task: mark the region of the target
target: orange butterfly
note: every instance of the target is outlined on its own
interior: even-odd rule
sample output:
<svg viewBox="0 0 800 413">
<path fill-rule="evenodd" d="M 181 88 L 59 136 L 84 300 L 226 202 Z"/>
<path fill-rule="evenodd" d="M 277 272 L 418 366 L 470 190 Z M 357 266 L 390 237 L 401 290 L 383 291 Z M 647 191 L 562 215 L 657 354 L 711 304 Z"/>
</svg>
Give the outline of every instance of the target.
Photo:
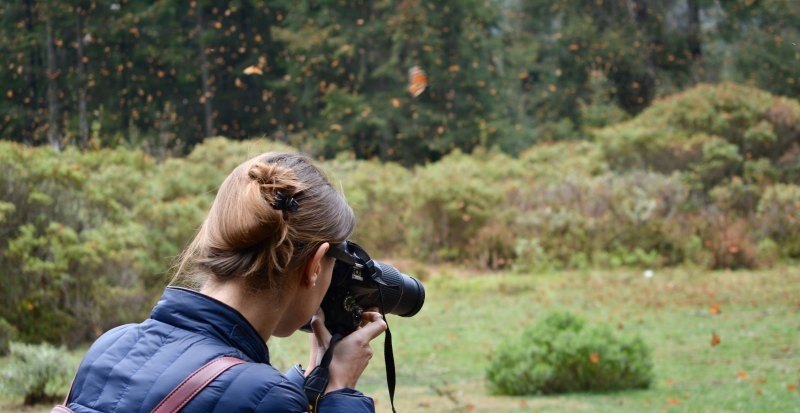
<svg viewBox="0 0 800 413">
<path fill-rule="evenodd" d="M 250 65 L 252 66 L 249 66 L 243 70 L 243 73 L 247 75 L 263 75 L 263 72 L 260 67 L 254 65 Z"/>
<path fill-rule="evenodd" d="M 418 66 L 414 66 L 409 69 L 409 83 L 408 90 L 410 94 L 414 97 L 418 97 L 424 92 L 428 85 L 428 81 L 426 73 Z"/>
</svg>

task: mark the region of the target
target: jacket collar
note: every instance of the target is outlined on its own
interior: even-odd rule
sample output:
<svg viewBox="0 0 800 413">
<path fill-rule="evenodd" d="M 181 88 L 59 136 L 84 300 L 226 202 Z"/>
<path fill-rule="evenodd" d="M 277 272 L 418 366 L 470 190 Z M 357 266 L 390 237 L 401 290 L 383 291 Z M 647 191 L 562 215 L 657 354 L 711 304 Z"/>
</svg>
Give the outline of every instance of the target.
<svg viewBox="0 0 800 413">
<path fill-rule="evenodd" d="M 217 339 L 241 351 L 255 362 L 264 363 L 269 363 L 269 354 L 266 344 L 254 328 L 240 312 L 222 302 L 198 292 L 178 287 L 168 287 L 152 311 L 150 318 L 189 331 Z"/>
</svg>

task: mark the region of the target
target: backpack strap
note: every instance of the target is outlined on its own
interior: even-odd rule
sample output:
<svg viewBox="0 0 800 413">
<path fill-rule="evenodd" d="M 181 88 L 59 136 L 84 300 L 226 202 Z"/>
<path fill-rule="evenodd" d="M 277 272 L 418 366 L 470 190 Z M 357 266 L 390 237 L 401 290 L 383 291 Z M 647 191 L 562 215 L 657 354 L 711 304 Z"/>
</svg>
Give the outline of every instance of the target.
<svg viewBox="0 0 800 413">
<path fill-rule="evenodd" d="M 201 367 L 185 379 L 154 408 L 151 413 L 177 413 L 202 390 L 215 379 L 224 372 L 234 366 L 245 362 L 237 357 L 224 356 L 213 360 Z"/>
</svg>

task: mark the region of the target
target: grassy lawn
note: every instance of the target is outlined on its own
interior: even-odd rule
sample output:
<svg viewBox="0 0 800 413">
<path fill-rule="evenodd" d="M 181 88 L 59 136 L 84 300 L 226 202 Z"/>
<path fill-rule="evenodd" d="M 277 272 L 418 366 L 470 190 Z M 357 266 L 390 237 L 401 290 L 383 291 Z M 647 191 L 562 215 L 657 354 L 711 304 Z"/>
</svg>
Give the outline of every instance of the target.
<svg viewBox="0 0 800 413">
<path fill-rule="evenodd" d="M 800 365 L 800 268 L 785 267 L 766 271 L 740 272 L 708 272 L 683 269 L 657 271 L 652 278 L 644 278 L 639 271 L 604 271 L 542 275 L 492 275 L 463 277 L 455 271 L 427 280 L 427 301 L 422 311 L 413 319 L 390 318 L 398 373 L 397 410 L 411 412 L 475 411 L 485 412 L 800 412 Z M 491 352 L 502 339 L 519 333 L 520 329 L 551 309 L 569 309 L 595 323 L 607 323 L 625 333 L 639 333 L 653 349 L 656 379 L 651 389 L 607 394 L 579 394 L 559 396 L 505 397 L 486 394 L 485 371 Z M 389 412 L 380 343 L 375 345 L 376 358 L 358 386 L 378 400 L 378 411 Z M 272 354 L 286 353 L 305 344 L 302 336 L 271 343 Z M 720 345 L 711 347 L 712 331 L 720 337 Z M 285 357 L 275 361 L 284 364 Z"/>
<path fill-rule="evenodd" d="M 460 271 L 443 269 L 425 281 L 427 297 L 424 309 L 412 319 L 390 317 L 398 375 L 396 405 L 401 412 L 673 412 L 800 412 L 800 266 L 760 271 L 717 272 L 683 269 L 658 271 L 649 279 L 632 270 L 572 272 L 542 275 L 513 275 L 509 274 L 463 275 Z M 656 377 L 651 389 L 616 393 L 551 396 L 510 397 L 489 395 L 485 385 L 485 370 L 494 347 L 506 337 L 513 336 L 548 310 L 568 309 L 595 323 L 609 324 L 622 333 L 640 334 L 653 349 Z M 358 387 L 376 398 L 379 412 L 390 412 L 382 355 L 382 341 L 373 345 L 376 355 Z M 289 338 L 269 341 L 273 364 L 282 368 L 306 359 L 307 335 L 299 333 Z M 48 408 L 24 409 L 13 407 L 20 402 L 0 395 L 0 410 L 15 412 L 46 412 Z M 720 337 L 719 345 L 711 346 L 712 332 Z"/>
</svg>

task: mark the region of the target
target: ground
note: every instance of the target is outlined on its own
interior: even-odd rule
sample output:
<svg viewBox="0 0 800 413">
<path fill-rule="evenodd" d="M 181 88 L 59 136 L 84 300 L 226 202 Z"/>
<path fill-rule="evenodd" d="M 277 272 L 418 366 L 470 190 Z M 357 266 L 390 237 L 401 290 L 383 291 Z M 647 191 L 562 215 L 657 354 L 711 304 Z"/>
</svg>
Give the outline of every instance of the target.
<svg viewBox="0 0 800 413">
<path fill-rule="evenodd" d="M 565 272 L 549 274 L 522 274 L 500 273 L 467 275 L 456 269 L 435 269 L 424 281 L 427 295 L 425 306 L 417 316 L 408 319 L 390 316 L 389 323 L 393 333 L 397 376 L 396 406 L 399 412 L 690 412 L 800 412 L 800 266 L 785 266 L 768 270 L 711 272 L 691 269 L 656 270 L 649 279 L 639 270 Z M 515 335 L 545 312 L 554 309 L 569 309 L 593 323 L 607 324 L 624 334 L 640 334 L 653 350 L 656 377 L 650 389 L 612 393 L 551 396 L 508 397 L 488 394 L 484 374 L 494 347 L 505 338 Z M 382 340 L 373 344 L 376 356 L 359 383 L 359 388 L 375 398 L 379 412 L 390 412 L 382 354 Z M 273 364 L 285 369 L 293 362 L 304 362 L 307 343 L 306 333 L 297 333 L 292 338 L 269 341 Z M 0 395 L 0 410 L 14 412 L 47 412 L 49 406 L 25 409 L 17 407 L 19 401 Z"/>
</svg>

